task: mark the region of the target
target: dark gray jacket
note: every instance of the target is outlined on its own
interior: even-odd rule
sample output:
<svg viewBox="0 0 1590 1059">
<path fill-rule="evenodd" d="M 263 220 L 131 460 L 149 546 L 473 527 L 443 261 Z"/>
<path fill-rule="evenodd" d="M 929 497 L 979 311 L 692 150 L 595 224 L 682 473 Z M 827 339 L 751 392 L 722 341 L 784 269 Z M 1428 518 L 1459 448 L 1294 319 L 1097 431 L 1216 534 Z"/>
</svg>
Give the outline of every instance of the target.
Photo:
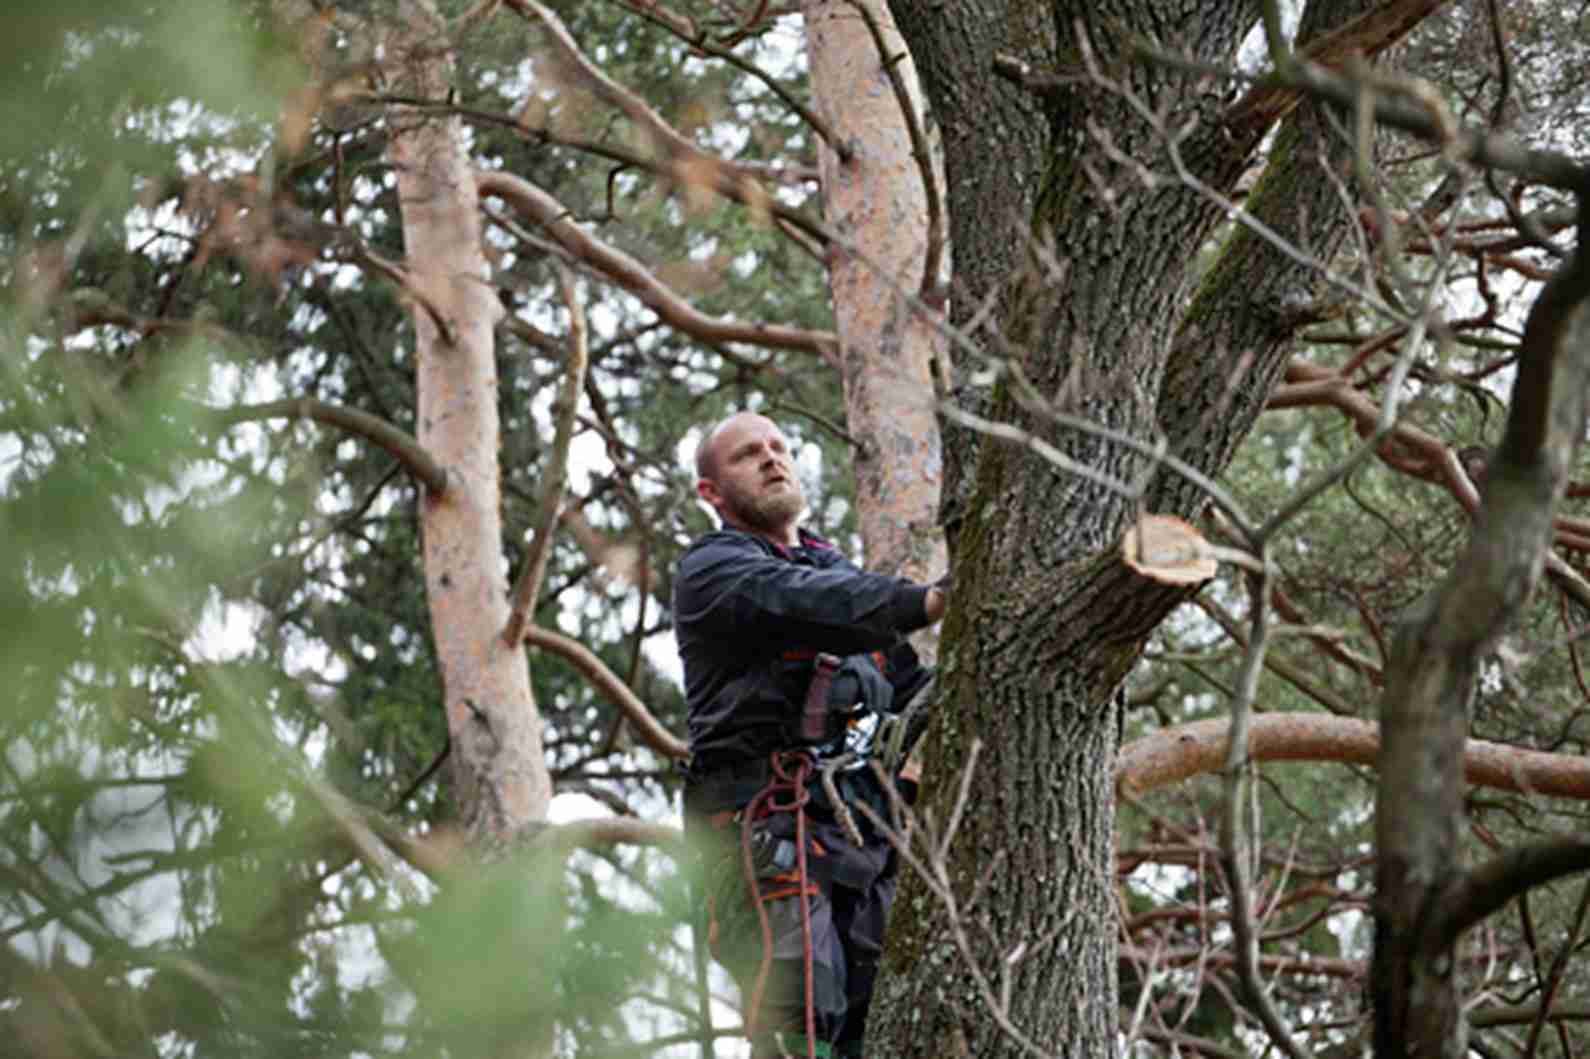
<svg viewBox="0 0 1590 1059">
<path fill-rule="evenodd" d="M 759 765 L 774 751 L 802 745 L 795 733 L 818 651 L 840 656 L 844 663 L 829 695 L 841 731 L 847 706 L 886 712 L 903 704 L 929 676 L 902 635 L 928 625 L 925 604 L 928 586 L 860 570 L 827 542 L 803 532 L 799 546 L 789 550 L 750 533 L 725 528 L 699 538 L 680 560 L 674 594 L 674 620 L 686 685 L 692 782 Z M 739 802 L 738 796 L 726 793 L 711 802 Z"/>
</svg>

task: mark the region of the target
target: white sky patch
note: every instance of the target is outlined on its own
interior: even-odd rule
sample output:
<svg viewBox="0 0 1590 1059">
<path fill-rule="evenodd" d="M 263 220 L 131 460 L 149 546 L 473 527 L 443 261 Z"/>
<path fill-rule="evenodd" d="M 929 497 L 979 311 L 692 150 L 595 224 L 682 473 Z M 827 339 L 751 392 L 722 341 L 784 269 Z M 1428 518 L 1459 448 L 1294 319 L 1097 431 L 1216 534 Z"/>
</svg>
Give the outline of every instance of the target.
<svg viewBox="0 0 1590 1059">
<path fill-rule="evenodd" d="M 23 446 L 19 435 L 12 432 L 0 432 L 0 493 L 4 493 L 8 488 L 13 477 L 20 468 Z"/>
<path fill-rule="evenodd" d="M 235 660 L 245 655 L 252 649 L 263 618 L 263 610 L 258 605 L 212 598 L 206 605 L 194 631 L 184 645 L 185 652 L 197 660 L 208 663 L 221 663 Z"/>
<path fill-rule="evenodd" d="M 1268 44 L 1265 29 L 1261 20 L 1249 33 L 1239 50 L 1237 62 L 1238 68 L 1247 73 L 1255 73 L 1269 66 Z M 1302 14 L 1302 4 L 1297 0 L 1283 0 L 1280 5 L 1281 27 L 1283 35 L 1289 43 L 1295 38 Z"/>
</svg>

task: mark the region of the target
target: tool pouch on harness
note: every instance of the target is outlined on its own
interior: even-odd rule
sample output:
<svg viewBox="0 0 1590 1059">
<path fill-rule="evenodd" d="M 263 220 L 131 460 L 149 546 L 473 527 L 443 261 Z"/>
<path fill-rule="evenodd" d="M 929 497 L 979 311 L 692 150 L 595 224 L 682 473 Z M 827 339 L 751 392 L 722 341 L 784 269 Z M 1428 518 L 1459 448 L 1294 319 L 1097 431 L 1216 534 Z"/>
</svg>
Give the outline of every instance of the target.
<svg viewBox="0 0 1590 1059">
<path fill-rule="evenodd" d="M 824 748 L 841 740 L 850 721 L 870 711 L 880 715 L 889 711 L 894 690 L 869 655 L 854 655 L 842 658 L 825 652 L 812 654 L 793 652 L 778 662 L 778 683 L 791 703 L 799 704 L 799 709 L 786 722 L 788 737 L 792 745 Z"/>
</svg>

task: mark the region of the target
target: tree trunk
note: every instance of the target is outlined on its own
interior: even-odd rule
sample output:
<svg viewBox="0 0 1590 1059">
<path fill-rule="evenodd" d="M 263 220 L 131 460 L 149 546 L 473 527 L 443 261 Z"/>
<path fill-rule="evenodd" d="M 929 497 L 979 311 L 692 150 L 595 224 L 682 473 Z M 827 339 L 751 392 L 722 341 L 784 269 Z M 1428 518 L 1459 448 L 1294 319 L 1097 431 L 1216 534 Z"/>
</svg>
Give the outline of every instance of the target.
<svg viewBox="0 0 1590 1059">
<path fill-rule="evenodd" d="M 857 501 L 865 560 L 869 568 L 922 580 L 943 572 L 945 552 L 937 522 L 942 465 L 931 366 L 944 343 L 933 320 L 907 302 L 923 288 L 924 260 L 929 251 L 929 198 L 901 102 L 884 64 L 907 53 L 882 0 L 862 0 L 885 48 L 882 54 L 866 21 L 852 0 L 807 0 L 803 5 L 813 99 L 817 111 L 840 142 L 819 148 L 825 220 L 845 241 L 830 254 L 829 273 L 840 345 L 849 432 L 856 442 Z M 892 64 L 921 129 L 919 88 L 909 58 Z"/>
<path fill-rule="evenodd" d="M 405 268 L 416 336 L 417 436 L 422 446 L 447 469 L 448 487 L 442 494 L 428 493 L 421 501 L 424 573 L 450 736 L 452 776 L 460 823 L 475 846 L 488 850 L 545 818 L 552 793 L 524 651 L 502 639 L 509 612 L 500 516 L 499 425 L 493 330 L 502 310 L 487 282 L 475 182 L 456 117 L 423 116 L 394 107 L 389 156 L 395 168 L 405 240 Z M 445 100 L 450 86 L 452 64 L 445 26 L 429 0 L 404 0 L 389 48 L 395 68 L 406 81 L 399 94 Z"/>
<path fill-rule="evenodd" d="M 1376 810 L 1375 943 L 1371 982 L 1375 999 L 1375 1053 L 1384 1059 L 1417 1056 L 1459 1059 L 1468 1052 L 1461 994 L 1455 975 L 1457 942 L 1465 927 L 1551 874 L 1533 872 L 1527 847 L 1501 859 L 1495 878 L 1477 886 L 1478 872 L 1463 872 L 1460 842 L 1465 813 L 1464 752 L 1476 679 L 1488 649 L 1522 607 L 1537 580 L 1553 536 L 1553 516 L 1583 437 L 1590 373 L 1590 264 L 1585 187 L 1580 193 L 1579 243 L 1571 260 L 1542 288 L 1526 324 L 1504 439 L 1487 463 L 1480 510 L 1468 549 L 1443 586 L 1416 605 L 1398 630 L 1380 706 L 1383 731 Z M 1563 870 L 1584 870 L 1584 842 L 1566 844 Z"/>
<path fill-rule="evenodd" d="M 1175 180 L 1144 187 L 1130 167 L 1113 165 L 1089 130 L 1106 130 L 1113 148 L 1168 174 L 1164 139 L 1126 105 L 1124 91 L 1164 108 L 1166 128 L 1194 128 L 1178 145 L 1187 167 L 1216 189 L 1232 186 L 1268 127 L 1236 128 L 1197 118 L 1200 101 L 1182 74 L 1127 57 L 1131 34 L 1162 41 L 1193 60 L 1228 65 L 1252 20 L 1238 5 L 1133 2 L 1033 4 L 948 0 L 942 5 L 894 4 L 944 133 L 957 265 L 956 317 L 961 323 L 993 296 L 999 335 L 984 348 L 1009 353 L 1045 400 L 1149 444 L 1160 438 L 1204 472 L 1217 474 L 1257 415 L 1285 356 L 1290 329 L 1274 306 L 1292 304 L 1318 280 L 1259 241 L 1236 236 L 1193 297 L 1197 253 L 1222 220 L 1222 209 Z M 972 959 L 996 988 L 980 996 L 941 903 L 913 878 L 903 884 L 869 1036 L 884 1055 L 1022 1055 L 1015 1034 L 1056 1055 L 1113 1056 L 1117 1040 L 1116 917 L 1113 883 L 1114 763 L 1119 721 L 1116 692 L 1155 626 L 1184 595 L 1138 578 L 1114 558 L 1114 545 L 1136 508 L 1122 494 L 1006 446 L 981 445 L 972 487 L 954 477 L 974 464 L 963 431 L 946 438 L 957 598 L 942 635 L 941 719 L 928 735 L 929 778 L 956 776 L 977 739 L 983 752 L 946 868 L 961 901 L 992 871 L 977 917 L 987 917 L 991 941 L 972 928 Z M 1306 109 L 1288 119 L 1269 168 L 1274 191 L 1254 204 L 1263 217 L 1329 251 L 1345 223 L 1324 173 L 1299 161 L 1315 152 Z M 1025 413 L 1003 384 L 986 401 L 995 416 L 1044 438 L 1076 461 L 1125 483 L 1143 472 L 1142 459 L 1123 447 L 1065 430 Z M 996 52 L 1077 78 L 1088 55 L 1112 85 L 1073 83 L 1038 98 L 992 78 Z M 1191 515 L 1201 499 L 1177 479 L 1161 474 L 1149 490 L 1155 510 Z M 933 782 L 924 803 L 940 822 L 950 817 L 955 785 Z M 1339 22 L 1364 4 L 1314 4 L 1305 25 Z"/>
<path fill-rule="evenodd" d="M 929 101 L 928 120 L 944 153 L 947 224 L 955 263 L 950 294 L 955 322 L 965 322 L 988 300 L 1008 295 L 1007 282 L 1025 260 L 1032 212 L 1049 158 L 1053 134 L 1040 99 L 995 76 L 992 56 L 1000 51 L 1041 65 L 1052 61 L 1057 47 L 1053 22 L 1044 5 L 1017 0 L 951 0 L 931 5 L 893 0 L 889 3 Z M 975 477 L 977 437 L 946 427 L 943 446 L 942 523 L 951 553 Z M 963 363 L 964 355 L 952 350 L 950 378 L 938 380 L 952 401 L 965 408 L 984 409 L 985 394 L 967 380 L 981 365 Z"/>
</svg>

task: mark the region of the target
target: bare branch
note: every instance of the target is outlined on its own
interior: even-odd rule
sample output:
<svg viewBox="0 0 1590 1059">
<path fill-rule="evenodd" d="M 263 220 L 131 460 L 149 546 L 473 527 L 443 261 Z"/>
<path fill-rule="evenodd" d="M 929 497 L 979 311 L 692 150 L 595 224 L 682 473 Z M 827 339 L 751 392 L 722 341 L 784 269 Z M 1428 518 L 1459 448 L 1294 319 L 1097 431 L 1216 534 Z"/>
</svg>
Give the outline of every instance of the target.
<svg viewBox="0 0 1590 1059">
<path fill-rule="evenodd" d="M 1538 578 L 1553 535 L 1554 519 L 1586 423 L 1586 390 L 1590 383 L 1590 231 L 1589 184 L 1578 174 L 1579 233 L 1575 253 L 1538 295 L 1527 319 L 1504 435 L 1485 471 L 1482 503 L 1467 550 L 1440 587 L 1412 609 L 1396 640 L 1380 705 L 1383 739 L 1376 805 L 1376 927 L 1371 987 L 1376 991 L 1375 1044 L 1377 1054 L 1396 1055 L 1460 1051 L 1466 1034 L 1451 963 L 1456 934 L 1532 883 L 1590 865 L 1590 846 L 1577 841 L 1519 850 L 1517 864 L 1483 868 L 1454 886 L 1448 882 L 1460 869 L 1459 831 L 1464 809 L 1460 770 L 1480 656 L 1522 608 Z"/>
<path fill-rule="evenodd" d="M 1445 5 L 1448 0 L 1395 0 L 1376 6 L 1359 17 L 1305 45 L 1300 59 L 1325 67 L 1337 67 L 1349 60 L 1373 57 L 1402 39 L 1425 18 Z M 1257 85 L 1227 112 L 1227 123 L 1265 129 L 1296 106 L 1303 95 L 1296 86 L 1270 79 Z M 1286 52 L 1269 11 L 1274 5 L 1267 4 L 1266 24 L 1272 55 Z"/>
<path fill-rule="evenodd" d="M 920 817 L 902 803 L 896 806 L 905 823 L 898 829 L 885 822 L 875 809 L 863 801 L 854 806 L 892 846 L 903 861 L 914 870 L 938 902 L 945 916 L 947 929 L 975 989 L 975 994 L 1001 1033 L 1025 1054 L 1048 1059 L 1052 1056 L 1012 1021 L 1007 999 L 979 959 L 969 929 L 969 910 L 959 902 L 946 857 L 965 805 L 981 743 L 974 739 L 967 751 L 968 762 L 961 775 L 951 823 L 940 833 L 928 813 Z M 1000 975 L 1043 947 L 1042 942 L 1023 947 L 1019 944 L 1007 950 L 999 959 Z"/>
<path fill-rule="evenodd" d="M 1487 131 L 1458 129 L 1451 115 L 1445 112 L 1432 92 L 1419 92 L 1413 82 L 1381 81 L 1378 86 L 1401 94 L 1376 94 L 1371 103 L 1375 122 L 1441 145 L 1450 158 L 1483 167 L 1513 173 L 1539 184 L 1566 190 L 1579 190 L 1586 185 L 1587 167 L 1566 154 L 1530 148 L 1513 138 Z M 1363 75 L 1344 76 L 1305 60 L 1287 64 L 1280 72 L 1284 82 L 1314 97 L 1351 109 L 1363 98 Z"/>
<path fill-rule="evenodd" d="M 1373 722 L 1319 713 L 1284 712 L 1259 714 L 1251 722 L 1249 753 L 1254 761 L 1299 761 L 1330 762 L 1375 767 L 1379 753 L 1380 727 Z M 1222 767 L 1229 723 L 1224 717 L 1164 728 L 1124 746 L 1117 760 L 1115 775 L 1118 788 L 1135 795 L 1176 784 L 1193 776 L 1216 772 Z M 1590 758 L 1577 754 L 1558 754 L 1524 749 L 1501 743 L 1469 739 L 1463 751 L 1463 775 L 1468 784 L 1533 795 L 1590 801 Z"/>
<path fill-rule="evenodd" d="M 592 684 L 624 713 L 644 742 L 667 757 L 683 760 L 689 753 L 688 745 L 663 727 L 645 705 L 596 655 L 574 640 L 555 632 L 530 624 L 525 631 L 525 643 L 552 651 L 574 665 Z"/>
<path fill-rule="evenodd" d="M 1263 547 L 1261 530 L 1261 570 L 1248 572 L 1250 621 L 1248 637 L 1231 712 L 1223 772 L 1223 800 L 1221 818 L 1221 852 L 1231 903 L 1231 918 L 1239 976 L 1248 999 L 1274 1045 L 1291 1059 L 1305 1059 L 1286 1023 L 1272 1002 L 1260 975 L 1258 937 L 1252 906 L 1251 839 L 1245 820 L 1252 789 L 1251 722 L 1269 634 L 1269 586 L 1272 569 Z"/>
<path fill-rule="evenodd" d="M 522 216 L 541 227 L 564 250 L 598 270 L 637 297 L 667 323 L 692 336 L 708 342 L 740 342 L 772 348 L 815 353 L 829 363 L 836 363 L 838 339 L 833 333 L 709 317 L 686 302 L 633 257 L 587 233 L 571 220 L 562 204 L 540 188 L 515 175 L 495 170 L 478 172 L 477 180 L 481 195 L 499 197 Z"/>
<path fill-rule="evenodd" d="M 478 123 L 502 127 L 517 132 L 524 139 L 560 145 L 617 163 L 620 167 L 632 167 L 672 178 L 678 175 L 669 160 L 625 148 L 619 144 L 577 137 L 548 123 L 537 123 L 524 113 L 513 115 L 465 105 L 457 102 L 388 93 L 358 93 L 350 96 L 358 101 L 401 108 L 412 113 L 425 115 L 450 114 Z M 734 202 L 762 207 L 763 195 L 746 195 L 745 184 L 765 182 L 790 187 L 803 187 L 819 180 L 815 167 L 790 163 L 727 159 L 702 153 L 703 158 L 712 162 L 720 179 L 710 190 Z M 775 218 L 789 222 L 811 239 L 822 241 L 826 238 L 821 226 L 797 209 L 785 205 L 775 198 L 764 202 Z"/>
<path fill-rule="evenodd" d="M 1529 890 L 1562 877 L 1590 870 L 1590 841 L 1579 838 L 1553 838 L 1510 850 L 1495 859 L 1468 872 L 1440 896 L 1425 932 L 1425 945 L 1438 949 L 1449 948 L 1463 932 Z"/>
<path fill-rule="evenodd" d="M 1440 439 L 1415 426 L 1398 422 L 1387 432 L 1376 452 L 1382 462 L 1398 471 L 1443 485 L 1471 517 L 1479 513 L 1480 494 L 1455 451 Z M 1310 406 L 1332 406 L 1353 420 L 1361 435 L 1372 433 L 1380 416 L 1379 407 L 1337 372 L 1301 359 L 1293 359 L 1287 366 L 1282 384 L 1276 388 L 1267 405 L 1268 409 Z M 1548 552 L 1545 558 L 1547 575 L 1560 590 L 1590 609 L 1590 583 L 1559 556 Z M 1558 517 L 1556 543 L 1582 550 L 1584 545 L 1568 520 Z"/>
<path fill-rule="evenodd" d="M 308 419 L 339 428 L 372 442 L 393 456 L 436 497 L 445 494 L 448 483 L 447 471 L 411 436 L 380 417 L 356 409 L 307 398 L 298 398 L 223 409 L 204 407 L 204 413 L 220 422 L 231 423 L 277 418 Z"/>
<path fill-rule="evenodd" d="M 621 4 L 653 23 L 667 29 L 700 53 L 713 56 L 756 78 L 817 133 L 842 160 L 848 160 L 850 153 L 848 144 L 842 143 L 822 119 L 775 78 L 755 64 L 747 61 L 729 48 L 712 40 L 688 17 L 667 10 L 650 0 L 617 0 Z"/>
<path fill-rule="evenodd" d="M 505 641 L 514 646 L 521 641 L 526 624 L 533 620 L 535 606 L 550 554 L 553 531 L 562 512 L 570 446 L 588 361 L 587 321 L 570 270 L 561 261 L 556 263 L 562 296 L 570 314 L 570 326 L 564 382 L 553 444 L 546 467 L 532 541 L 519 581 L 511 592 L 511 610 L 504 632 Z"/>
<path fill-rule="evenodd" d="M 1556 1000 L 1562 990 L 1570 958 L 1576 951 L 1590 905 L 1590 884 L 1581 884 L 1580 898 L 1566 938 L 1560 948 L 1545 979 L 1538 1013 L 1530 1028 L 1524 1052 L 1526 1056 L 1535 1056 L 1540 1036 L 1546 1026 Z"/>
<path fill-rule="evenodd" d="M 599 100 L 617 108 L 650 136 L 661 154 L 675 163 L 709 158 L 704 152 L 670 125 L 638 96 L 609 78 L 587 58 L 558 16 L 536 0 L 507 0 L 508 6 L 527 18 L 539 21 L 545 29 L 565 70 L 576 77 Z M 843 151 L 827 126 L 806 108 L 796 105 L 795 109 L 838 154 Z M 793 103 L 787 93 L 779 92 L 780 98 Z M 700 48 L 705 43 L 699 40 L 691 42 Z"/>
</svg>

